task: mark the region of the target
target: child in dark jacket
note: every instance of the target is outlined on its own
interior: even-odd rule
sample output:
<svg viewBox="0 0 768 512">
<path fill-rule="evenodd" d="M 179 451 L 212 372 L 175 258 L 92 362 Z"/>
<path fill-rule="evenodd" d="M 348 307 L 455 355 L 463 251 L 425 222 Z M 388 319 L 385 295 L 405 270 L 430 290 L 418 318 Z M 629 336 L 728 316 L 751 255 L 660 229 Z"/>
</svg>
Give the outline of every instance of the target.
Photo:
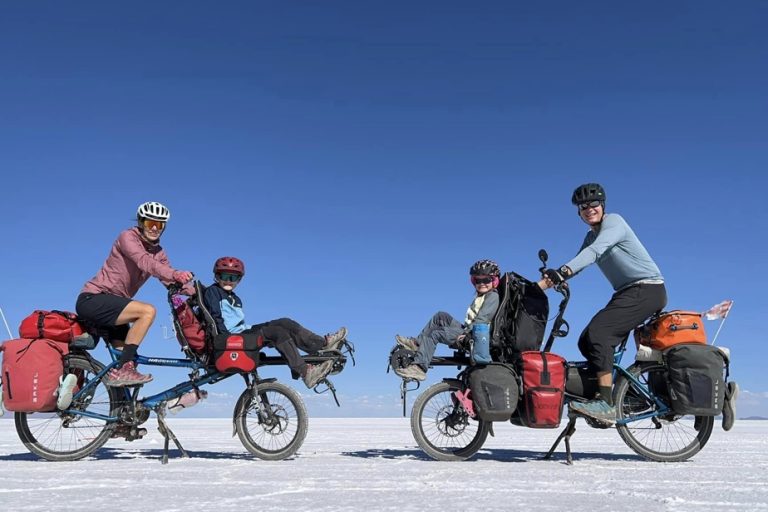
<svg viewBox="0 0 768 512">
<path fill-rule="evenodd" d="M 499 306 L 499 299 L 497 290 L 500 274 L 499 266 L 491 260 L 480 260 L 473 264 L 470 270 L 470 278 L 476 292 L 475 296 L 466 313 L 464 324 L 460 323 L 449 314 L 444 312 L 439 312 L 434 315 L 416 338 L 404 337 L 396 334 L 396 340 L 398 344 L 416 352 L 414 363 L 404 368 L 395 369 L 396 374 L 404 378 L 422 381 L 426 379 L 426 373 L 438 343 L 454 346 L 465 338 L 475 324 L 490 324 L 494 317 Z"/>
<path fill-rule="evenodd" d="M 205 304 L 215 321 L 218 333 L 235 333 L 261 335 L 266 343 L 275 348 L 286 360 L 295 379 L 300 375 L 307 388 L 313 388 L 329 374 L 333 366 L 333 361 L 329 360 L 317 365 L 307 364 L 299 353 L 298 349 L 314 354 L 320 351 L 338 351 L 346 338 L 347 330 L 342 326 L 337 332 L 321 336 L 305 328 L 290 318 L 282 318 L 255 325 L 246 324 L 241 299 L 233 292 L 245 273 L 244 264 L 240 259 L 233 257 L 221 257 L 215 261 L 214 270 L 215 284 L 205 290 L 204 298 Z"/>
</svg>

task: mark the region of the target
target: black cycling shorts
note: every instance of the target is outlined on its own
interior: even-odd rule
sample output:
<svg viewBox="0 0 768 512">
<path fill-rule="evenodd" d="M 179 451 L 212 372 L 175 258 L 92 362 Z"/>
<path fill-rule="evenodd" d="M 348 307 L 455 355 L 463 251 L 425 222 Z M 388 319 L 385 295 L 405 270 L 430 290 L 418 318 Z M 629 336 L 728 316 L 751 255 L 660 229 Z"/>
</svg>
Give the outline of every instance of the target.
<svg viewBox="0 0 768 512">
<path fill-rule="evenodd" d="M 97 294 L 89 293 L 81 293 L 78 297 L 76 304 L 76 312 L 79 318 L 89 325 L 94 327 L 100 337 L 110 340 L 117 340 L 124 341 L 130 326 L 130 324 L 116 325 L 118 316 L 133 299 L 102 293 Z"/>
</svg>

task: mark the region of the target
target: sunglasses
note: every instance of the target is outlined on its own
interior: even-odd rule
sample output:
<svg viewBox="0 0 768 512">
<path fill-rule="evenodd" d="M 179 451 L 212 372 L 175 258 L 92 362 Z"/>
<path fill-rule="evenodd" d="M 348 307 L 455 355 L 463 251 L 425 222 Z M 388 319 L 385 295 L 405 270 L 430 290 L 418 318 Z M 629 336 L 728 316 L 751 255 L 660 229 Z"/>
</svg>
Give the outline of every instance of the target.
<svg viewBox="0 0 768 512">
<path fill-rule="evenodd" d="M 578 204 L 579 210 L 583 211 L 592 208 L 597 208 L 597 207 L 602 205 L 602 202 L 598 200 L 594 200 L 596 201 L 584 202 L 586 203 L 582 203 Z"/>
<path fill-rule="evenodd" d="M 481 277 L 477 276 L 472 276 L 471 280 L 474 285 L 486 284 L 490 284 L 493 282 L 494 278 L 489 276 L 485 276 Z"/>
<path fill-rule="evenodd" d="M 145 228 L 150 229 L 163 230 L 165 226 L 165 221 L 161 221 L 146 219 L 142 221 L 142 223 Z"/>
<path fill-rule="evenodd" d="M 237 282 L 243 277 L 239 274 L 229 273 L 220 273 L 216 276 L 219 281 L 230 282 Z"/>
</svg>

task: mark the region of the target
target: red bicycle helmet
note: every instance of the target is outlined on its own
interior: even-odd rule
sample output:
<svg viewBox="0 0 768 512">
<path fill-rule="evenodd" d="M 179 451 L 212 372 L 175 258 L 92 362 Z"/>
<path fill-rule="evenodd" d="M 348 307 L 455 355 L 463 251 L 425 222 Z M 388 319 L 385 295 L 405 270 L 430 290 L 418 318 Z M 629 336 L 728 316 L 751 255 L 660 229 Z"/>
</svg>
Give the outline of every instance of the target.
<svg viewBox="0 0 768 512">
<path fill-rule="evenodd" d="M 214 274 L 222 273 L 222 272 L 238 274 L 244 277 L 245 271 L 245 267 L 243 261 L 237 258 L 228 256 L 226 257 L 221 257 L 216 260 L 213 270 Z"/>
</svg>

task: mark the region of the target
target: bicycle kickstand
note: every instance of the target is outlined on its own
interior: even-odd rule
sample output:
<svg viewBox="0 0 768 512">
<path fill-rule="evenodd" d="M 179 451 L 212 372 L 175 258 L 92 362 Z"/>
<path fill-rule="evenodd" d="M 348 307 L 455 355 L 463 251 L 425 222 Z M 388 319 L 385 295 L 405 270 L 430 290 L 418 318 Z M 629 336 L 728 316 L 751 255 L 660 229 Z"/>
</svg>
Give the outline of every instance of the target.
<svg viewBox="0 0 768 512">
<path fill-rule="evenodd" d="M 566 450 L 566 464 L 571 465 L 573 464 L 572 454 L 570 447 L 570 438 L 575 432 L 575 426 L 577 417 L 569 415 L 569 421 L 566 427 L 565 427 L 548 452 L 544 457 L 544 459 L 550 459 L 555 450 L 561 441 L 564 438 Z"/>
<path fill-rule="evenodd" d="M 172 440 L 180 452 L 182 458 L 188 458 L 190 457 L 168 425 L 165 420 L 166 411 L 165 411 L 164 407 L 160 407 L 155 410 L 158 421 L 158 429 L 164 437 L 164 446 L 161 464 L 168 464 L 169 444 L 170 440 Z"/>
</svg>

